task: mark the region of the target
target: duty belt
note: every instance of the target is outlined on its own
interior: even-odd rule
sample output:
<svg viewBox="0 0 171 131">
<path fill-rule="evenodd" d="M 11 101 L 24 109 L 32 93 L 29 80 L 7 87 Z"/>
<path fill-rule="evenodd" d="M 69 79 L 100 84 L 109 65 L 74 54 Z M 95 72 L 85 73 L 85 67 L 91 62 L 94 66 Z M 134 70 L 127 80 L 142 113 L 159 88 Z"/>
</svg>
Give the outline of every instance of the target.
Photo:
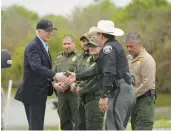
<svg viewBox="0 0 171 131">
<path fill-rule="evenodd" d="M 152 90 L 148 90 L 147 92 L 142 95 L 136 98 L 138 99 L 142 97 L 151 96 L 155 96 L 156 98 L 156 92 L 153 88 Z"/>
</svg>

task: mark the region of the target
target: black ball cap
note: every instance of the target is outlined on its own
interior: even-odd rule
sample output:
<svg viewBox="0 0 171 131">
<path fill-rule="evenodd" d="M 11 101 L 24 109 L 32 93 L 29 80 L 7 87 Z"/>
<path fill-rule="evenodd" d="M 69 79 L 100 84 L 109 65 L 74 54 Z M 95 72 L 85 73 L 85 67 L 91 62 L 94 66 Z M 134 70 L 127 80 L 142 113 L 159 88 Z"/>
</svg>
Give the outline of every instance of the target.
<svg viewBox="0 0 171 131">
<path fill-rule="evenodd" d="M 51 21 L 44 19 L 40 20 L 37 24 L 36 29 L 42 29 L 48 32 L 50 32 L 54 30 L 58 30 L 57 29 L 53 27 L 53 25 Z"/>
</svg>

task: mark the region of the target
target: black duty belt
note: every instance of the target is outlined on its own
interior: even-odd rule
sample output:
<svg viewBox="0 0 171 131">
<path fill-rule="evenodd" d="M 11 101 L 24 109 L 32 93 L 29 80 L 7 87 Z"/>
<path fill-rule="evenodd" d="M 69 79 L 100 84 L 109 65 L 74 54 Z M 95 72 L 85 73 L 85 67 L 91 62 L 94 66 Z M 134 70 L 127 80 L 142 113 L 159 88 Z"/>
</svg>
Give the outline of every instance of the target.
<svg viewBox="0 0 171 131">
<path fill-rule="evenodd" d="M 156 91 L 154 90 L 150 90 L 148 91 L 142 95 L 138 97 L 137 98 L 137 99 L 148 96 L 156 96 Z"/>
</svg>

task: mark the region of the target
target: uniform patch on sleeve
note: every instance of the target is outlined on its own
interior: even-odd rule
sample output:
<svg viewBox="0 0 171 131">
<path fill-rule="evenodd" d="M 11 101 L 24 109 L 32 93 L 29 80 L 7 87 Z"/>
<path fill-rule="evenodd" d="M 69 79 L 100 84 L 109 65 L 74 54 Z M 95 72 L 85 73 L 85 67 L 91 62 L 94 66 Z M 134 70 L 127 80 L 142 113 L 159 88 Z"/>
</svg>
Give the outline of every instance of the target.
<svg viewBox="0 0 171 131">
<path fill-rule="evenodd" d="M 103 52 L 106 54 L 110 54 L 108 53 L 112 52 L 112 46 L 108 45 L 103 48 Z"/>
</svg>

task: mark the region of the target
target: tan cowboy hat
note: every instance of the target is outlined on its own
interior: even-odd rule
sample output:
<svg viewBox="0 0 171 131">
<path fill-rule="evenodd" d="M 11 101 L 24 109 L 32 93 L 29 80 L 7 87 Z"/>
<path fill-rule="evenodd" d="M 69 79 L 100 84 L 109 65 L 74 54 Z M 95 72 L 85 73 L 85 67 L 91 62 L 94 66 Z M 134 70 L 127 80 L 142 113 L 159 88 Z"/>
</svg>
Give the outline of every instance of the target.
<svg viewBox="0 0 171 131">
<path fill-rule="evenodd" d="M 97 27 L 94 26 L 89 29 L 89 34 L 93 33 L 94 32 L 98 32 L 112 35 L 116 36 L 120 36 L 124 35 L 124 31 L 118 28 L 115 28 L 114 23 L 113 21 L 107 20 L 100 20 L 97 25 Z"/>
</svg>

